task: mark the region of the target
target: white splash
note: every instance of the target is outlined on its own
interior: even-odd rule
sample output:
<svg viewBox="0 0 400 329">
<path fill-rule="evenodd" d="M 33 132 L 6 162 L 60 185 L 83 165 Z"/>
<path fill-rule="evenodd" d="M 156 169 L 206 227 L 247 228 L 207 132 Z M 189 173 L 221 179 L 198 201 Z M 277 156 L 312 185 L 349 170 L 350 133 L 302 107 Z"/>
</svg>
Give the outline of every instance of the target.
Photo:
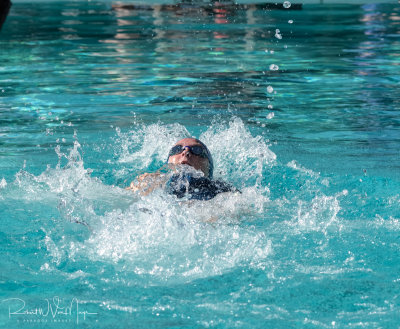
<svg viewBox="0 0 400 329">
<path fill-rule="evenodd" d="M 77 139 L 69 151 L 55 150 L 60 162 L 55 168 L 48 168 L 38 177 L 23 170 L 17 174 L 15 182 L 6 186 L 7 190 L 15 189 L 27 201 L 58 212 L 58 216 L 48 223 L 40 223 L 47 234 L 41 243 L 48 252 L 48 257 L 40 268 L 44 271 L 62 271 L 65 265 L 78 259 L 93 264 L 99 262 L 113 266 L 116 272 L 130 273 L 146 278 L 152 282 L 169 281 L 185 282 L 198 278 L 221 274 L 241 266 L 265 267 L 275 247 L 270 236 L 265 232 L 252 226 L 252 222 L 273 221 L 277 214 L 284 217 L 287 208 L 287 232 L 318 231 L 325 233 L 337 222 L 337 215 L 340 208 L 339 195 L 326 196 L 319 191 L 324 178 L 293 161 L 279 168 L 292 171 L 292 175 L 306 184 L 304 190 L 296 192 L 290 201 L 286 197 L 270 200 L 270 188 L 265 182 L 265 175 L 277 169 L 276 154 L 270 150 L 269 142 L 263 137 L 252 133 L 242 120 L 234 118 L 228 122 L 216 122 L 198 136 L 209 148 L 213 156 L 215 165 L 214 178 L 227 181 L 238 187 L 242 193 L 227 193 L 218 195 L 210 201 L 183 201 L 159 189 L 146 196 L 141 196 L 118 187 L 107 185 L 97 178 L 91 177 L 91 170 L 85 167 L 80 145 Z M 115 149 L 118 156 L 115 161 L 120 165 L 136 166 L 138 173 L 146 171 L 153 162 L 164 163 L 169 149 L 178 139 L 192 135 L 184 126 L 178 124 L 170 125 L 154 124 L 125 132 L 116 131 L 117 138 L 110 147 Z M 86 273 L 73 271 L 74 275 L 67 278 L 84 277 Z M 318 191 L 313 198 L 303 197 L 303 192 L 311 194 Z M 149 154 L 154 160 L 148 161 Z"/>
</svg>

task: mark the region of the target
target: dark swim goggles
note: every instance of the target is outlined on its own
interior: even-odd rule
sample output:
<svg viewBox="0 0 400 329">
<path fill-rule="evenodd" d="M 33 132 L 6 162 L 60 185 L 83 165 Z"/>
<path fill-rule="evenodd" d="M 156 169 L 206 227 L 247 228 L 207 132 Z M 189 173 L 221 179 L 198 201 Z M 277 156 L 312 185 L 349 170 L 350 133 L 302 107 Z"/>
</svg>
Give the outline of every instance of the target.
<svg viewBox="0 0 400 329">
<path fill-rule="evenodd" d="M 169 153 L 168 157 L 176 155 L 181 153 L 186 149 L 187 149 L 193 154 L 200 157 L 207 158 L 208 158 L 208 154 L 206 150 L 203 146 L 199 145 L 190 146 L 174 145 L 176 146 L 172 147 Z"/>
</svg>

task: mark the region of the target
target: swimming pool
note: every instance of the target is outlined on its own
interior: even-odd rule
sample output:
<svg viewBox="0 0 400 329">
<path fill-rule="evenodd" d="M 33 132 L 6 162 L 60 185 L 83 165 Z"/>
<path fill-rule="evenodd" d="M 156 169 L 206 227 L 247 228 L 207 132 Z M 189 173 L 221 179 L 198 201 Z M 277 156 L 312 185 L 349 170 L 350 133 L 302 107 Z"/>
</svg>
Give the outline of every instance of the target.
<svg viewBox="0 0 400 329">
<path fill-rule="evenodd" d="M 0 320 L 3 328 L 81 327 L 122 328 L 397 328 L 400 324 L 399 232 L 400 228 L 399 120 L 400 10 L 398 5 L 306 5 L 300 10 L 261 10 L 256 8 L 207 11 L 187 7 L 183 12 L 160 8 L 135 10 L 98 1 L 25 4 L 15 3 L 0 34 L 0 149 L 1 287 Z M 215 176 L 235 184 L 243 193 L 239 196 L 223 196 L 183 208 L 174 198 L 159 191 L 143 198 L 123 190 L 136 175 L 155 170 L 165 162 L 170 145 L 187 134 L 197 136 L 209 146 L 215 161 Z"/>
</svg>

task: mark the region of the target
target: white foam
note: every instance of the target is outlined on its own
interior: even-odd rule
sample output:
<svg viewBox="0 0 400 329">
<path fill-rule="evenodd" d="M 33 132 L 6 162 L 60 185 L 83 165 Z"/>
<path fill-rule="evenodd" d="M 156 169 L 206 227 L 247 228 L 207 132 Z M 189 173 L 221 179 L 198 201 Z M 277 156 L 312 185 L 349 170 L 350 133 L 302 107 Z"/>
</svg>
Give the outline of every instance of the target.
<svg viewBox="0 0 400 329">
<path fill-rule="evenodd" d="M 158 124 L 152 124 L 148 126 L 140 126 L 126 133 L 123 133 L 117 129 L 122 152 L 120 153 L 119 162 L 124 163 L 129 163 L 136 164 L 137 169 L 143 169 L 150 165 L 150 164 L 154 157 L 157 161 L 165 162 L 170 148 L 177 140 L 191 136 L 184 126 L 177 124 L 164 125 Z"/>
<path fill-rule="evenodd" d="M 104 262 L 124 272 L 140 275 L 154 281 L 186 281 L 227 272 L 241 266 L 265 268 L 274 249 L 272 239 L 263 231 L 251 226 L 252 222 L 268 221 L 287 213 L 289 217 L 282 226 L 289 234 L 301 231 L 317 230 L 326 233 L 337 221 L 337 215 L 340 208 L 338 199 L 346 194 L 327 196 L 320 192 L 321 186 L 330 185 L 320 183 L 324 178 L 294 162 L 280 168 L 285 171 L 289 168 L 307 186 L 293 194 L 293 199 L 280 198 L 270 201 L 270 191 L 263 177 L 277 166 L 276 156 L 269 148 L 268 141 L 260 136 L 254 136 L 239 118 L 235 118 L 227 123 L 215 123 L 198 136 L 209 148 L 213 156 L 215 165 L 215 177 L 233 183 L 242 193 L 223 193 L 208 201 L 182 201 L 160 189 L 144 197 L 118 187 L 104 184 L 100 179 L 91 177 L 91 170 L 85 167 L 77 138 L 71 149 L 65 153 L 56 148 L 60 163 L 54 168 L 47 168 L 42 174 L 35 176 L 23 170 L 19 172 L 13 185 L 22 191 L 24 199 L 59 211 L 60 217 L 45 225 L 46 235 L 43 243 L 50 256 L 41 269 L 48 270 L 63 266 L 65 261 L 79 259 Z M 124 133 L 117 131 L 117 138 L 111 146 L 118 151 L 117 163 L 121 166 L 136 166 L 138 172 L 144 172 L 155 163 L 164 163 L 169 149 L 176 141 L 191 134 L 181 125 L 152 124 Z M 71 279 L 85 274 L 77 273 Z M 312 199 L 308 198 L 312 193 L 316 193 Z"/>
<path fill-rule="evenodd" d="M 243 185 L 252 185 L 260 182 L 263 175 L 263 171 L 271 167 L 275 162 L 276 156 L 269 148 L 267 142 L 260 136 L 253 136 L 245 126 L 242 120 L 235 118 L 227 126 L 222 124 L 216 124 L 211 127 L 204 133 L 200 137 L 209 147 L 214 159 L 215 170 L 215 175 L 227 179 L 234 179 L 243 183 Z"/>
<path fill-rule="evenodd" d="M 224 179 L 240 181 L 245 177 L 240 193 L 231 193 L 221 194 L 209 201 L 180 201 L 174 196 L 167 195 L 160 189 L 145 197 L 141 197 L 129 191 L 121 191 L 125 198 L 133 198 L 128 208 L 116 208 L 101 215 L 91 214 L 97 221 L 91 220 L 92 233 L 88 239 L 74 248 L 94 259 L 98 259 L 115 264 L 123 262 L 124 269 L 137 274 L 150 276 L 155 280 L 185 280 L 221 273 L 243 263 L 250 263 L 267 257 L 272 250 L 271 242 L 265 235 L 242 226 L 243 222 L 250 221 L 264 213 L 269 191 L 267 186 L 257 185 L 265 169 L 273 164 L 276 158 L 275 154 L 269 150 L 267 142 L 258 136 L 253 137 L 240 119 L 234 119 L 226 125 L 214 125 L 200 136 L 213 153 L 217 176 Z M 118 132 L 119 139 L 116 144 L 123 145 L 118 162 L 123 163 L 137 163 L 143 171 L 150 162 L 144 158 L 152 156 L 161 162 L 165 161 L 169 148 L 179 139 L 190 135 L 183 126 L 156 124 L 126 133 Z M 86 198 L 91 192 L 82 186 L 77 188 Z M 102 188 L 89 181 L 84 182 L 97 191 Z"/>
<path fill-rule="evenodd" d="M 95 260 L 100 258 L 107 262 L 115 263 L 123 261 L 124 270 L 131 271 L 137 274 L 150 276 L 157 281 L 192 279 L 212 275 L 220 274 L 241 264 L 264 259 L 271 251 L 271 244 L 264 235 L 243 229 L 238 226 L 221 226 L 221 224 L 213 224 L 197 222 L 188 216 L 196 214 L 187 209 L 182 212 L 187 215 L 181 215 L 177 209 L 156 213 L 154 207 L 152 214 L 141 214 L 136 209 L 124 214 L 110 214 L 104 219 L 108 222 L 103 228 L 93 234 L 86 244 L 87 250 Z"/>
</svg>

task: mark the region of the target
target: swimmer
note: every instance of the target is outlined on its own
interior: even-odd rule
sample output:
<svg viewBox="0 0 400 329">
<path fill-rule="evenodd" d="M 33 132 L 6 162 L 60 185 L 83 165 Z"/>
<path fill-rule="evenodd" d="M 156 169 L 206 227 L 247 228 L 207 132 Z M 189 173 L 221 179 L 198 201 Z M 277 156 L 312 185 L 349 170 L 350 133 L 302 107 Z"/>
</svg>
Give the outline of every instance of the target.
<svg viewBox="0 0 400 329">
<path fill-rule="evenodd" d="M 132 182 L 127 189 L 145 195 L 150 193 L 157 188 L 164 188 L 168 194 L 176 195 L 179 198 L 187 197 L 188 199 L 203 200 L 209 200 L 213 198 L 218 194 L 226 192 L 240 192 L 231 185 L 219 180 L 213 180 L 213 162 L 211 154 L 205 144 L 199 140 L 194 138 L 184 138 L 176 143 L 171 149 L 168 155 L 167 164 L 158 171 L 154 173 L 146 173 L 137 177 L 136 181 Z M 172 170 L 172 174 L 163 173 L 166 167 Z"/>
</svg>

